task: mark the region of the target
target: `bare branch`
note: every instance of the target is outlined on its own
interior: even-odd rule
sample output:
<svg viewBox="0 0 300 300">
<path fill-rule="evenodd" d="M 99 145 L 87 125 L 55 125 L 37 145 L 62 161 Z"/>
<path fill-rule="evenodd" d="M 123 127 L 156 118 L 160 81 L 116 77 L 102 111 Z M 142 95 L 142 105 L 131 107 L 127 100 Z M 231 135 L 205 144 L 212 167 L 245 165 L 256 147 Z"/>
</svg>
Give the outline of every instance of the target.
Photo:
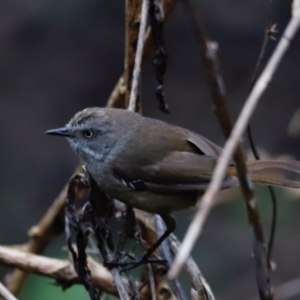
<svg viewBox="0 0 300 300">
<path fill-rule="evenodd" d="M 135 60 L 137 47 L 140 23 L 141 19 L 141 9 L 142 1 L 138 0 L 126 0 L 125 11 L 125 55 L 124 78 L 125 80 L 124 85 L 126 88 L 125 103 L 125 107 L 128 107 L 129 103 L 129 99 L 132 86 L 133 71 L 134 67 Z"/>
<path fill-rule="evenodd" d="M 5 300 L 17 300 L 17 298 L 12 295 L 10 291 L 0 282 L 0 295 L 4 297 Z"/>
<path fill-rule="evenodd" d="M 275 34 L 277 33 L 276 28 L 276 24 L 272 24 L 272 10 L 271 12 L 272 4 L 272 0 L 267 0 L 266 3 L 267 8 L 266 11 L 266 20 L 264 37 L 263 41 L 259 55 L 254 71 L 250 86 L 250 91 L 251 91 L 257 79 L 260 67 L 266 52 L 270 40 L 275 40 Z M 277 219 L 277 200 L 274 188 L 272 186 L 268 186 L 269 192 L 271 197 L 272 205 L 272 217 L 270 235 L 268 243 L 267 257 L 267 261 L 269 269 L 271 268 L 272 264 L 272 251 L 275 238 L 276 227 Z M 260 160 L 260 156 L 256 148 L 252 133 L 250 122 L 247 128 L 247 132 L 248 138 L 252 152 L 256 160 Z"/>
<path fill-rule="evenodd" d="M 300 296 L 300 277 L 293 279 L 284 283 L 280 285 L 275 287 L 276 295 L 276 300 L 282 300 L 295 299 L 299 294 Z M 251 299 L 253 300 L 260 300 L 257 298 L 258 297 Z"/>
<path fill-rule="evenodd" d="M 189 256 L 185 263 L 184 268 L 185 271 L 191 282 L 193 288 L 193 292 L 192 293 L 194 298 L 198 300 L 214 300 L 215 298 L 211 289 L 209 285 L 202 274 L 194 260 L 190 257 Z M 169 238 L 172 252 L 176 255 L 180 246 L 180 243 L 174 234 L 171 234 Z"/>
<path fill-rule="evenodd" d="M 184 292 L 183 288 L 178 280 L 169 280 L 169 284 L 177 300 L 184 300 L 188 299 Z M 164 260 L 165 258 L 169 265 L 173 264 L 172 263 L 172 257 L 169 240 L 167 239 L 160 245 L 161 251 L 161 255 Z M 162 218 L 158 215 L 155 215 L 154 218 L 157 237 L 159 237 L 163 235 L 166 230 L 166 227 L 164 223 Z"/>
<path fill-rule="evenodd" d="M 200 234 L 207 216 L 213 206 L 214 198 L 219 189 L 225 174 L 226 169 L 238 142 L 246 127 L 255 109 L 257 104 L 272 78 L 278 66 L 287 50 L 299 27 L 300 23 L 300 14 L 299 9 L 294 11 L 293 16 L 286 28 L 274 52 L 261 75 L 257 81 L 252 91 L 247 99 L 243 109 L 229 138 L 226 143 L 222 154 L 214 171 L 213 177 L 206 192 L 198 203 L 198 209 L 193 221 L 186 234 L 182 245 L 173 265 L 169 272 L 169 276 L 172 278 L 177 277 L 185 261 L 190 253 L 197 238 Z"/>
<path fill-rule="evenodd" d="M 162 298 L 170 300 L 184 300 L 182 297 L 178 298 L 177 288 L 174 291 L 174 285 L 167 280 L 164 275 L 165 273 L 165 267 L 159 266 L 161 265 L 152 264 L 151 267 L 154 280 L 155 284 L 156 298 L 161 300 Z M 141 231 L 141 234 L 143 238 L 147 243 L 150 247 L 155 244 L 158 238 L 158 234 L 155 229 L 155 224 L 153 216 L 154 215 L 135 209 L 135 216 L 138 224 Z M 148 293 L 152 298 L 151 292 L 153 289 L 153 284 L 151 287 L 151 278 L 148 277 L 149 284 L 145 285 L 145 287 L 141 290 L 145 293 Z M 156 248 L 155 255 L 164 254 Z"/>
<path fill-rule="evenodd" d="M 133 78 L 130 96 L 128 110 L 133 111 L 137 110 L 136 109 L 136 105 L 138 94 L 138 89 L 140 76 L 141 68 L 142 58 L 144 43 L 144 38 L 146 30 L 147 21 L 148 9 L 148 2 L 147 0 L 143 0 L 142 6 L 141 17 L 138 40 L 136 56 L 135 57 L 135 61 L 133 73 Z"/>
<path fill-rule="evenodd" d="M 80 282 L 74 268 L 73 263 L 69 261 L 50 258 L 32 254 L 24 253 L 24 252 L 1 246 L 0 247 L 0 262 L 4 265 L 18 268 L 24 271 L 43 275 L 54 279 L 65 288 Z M 91 272 L 91 283 L 94 287 L 113 295 L 118 296 L 118 291 L 114 285 L 111 273 L 105 268 L 97 263 L 92 259 L 88 257 L 88 265 Z M 124 283 L 129 293 L 130 291 L 128 283 L 125 279 Z"/>
<path fill-rule="evenodd" d="M 203 58 L 206 71 L 207 81 L 210 87 L 215 113 L 218 118 L 221 127 L 226 138 L 228 138 L 232 129 L 233 123 L 230 117 L 226 102 L 226 93 L 225 86 L 220 69 L 217 54 L 218 46 L 216 42 L 211 41 L 200 25 L 196 17 L 195 12 L 191 3 L 189 0 L 184 0 L 183 3 L 186 11 L 189 15 L 193 31 L 200 47 Z M 260 216 L 258 208 L 256 204 L 255 196 L 252 182 L 247 170 L 246 160 L 243 149 L 240 143 L 239 143 L 236 148 L 234 155 L 240 184 L 245 201 L 248 214 L 248 218 L 251 224 L 255 236 L 253 249 L 256 262 L 256 277 L 260 295 L 261 295 L 262 299 L 270 299 L 271 292 L 270 285 L 269 271 L 266 258 L 266 249 L 265 249 L 263 232 L 260 220 Z"/>
<path fill-rule="evenodd" d="M 125 76 L 126 75 L 122 74 L 110 96 L 108 102 L 108 106 L 112 107 L 123 108 L 128 108 L 125 105 L 125 97 L 126 91 L 125 80 Z M 153 52 L 155 48 L 155 43 L 152 36 L 150 28 L 147 32 L 145 37 L 144 48 L 142 59 L 142 65 L 146 63 Z M 178 0 L 164 0 L 162 5 L 164 13 L 164 25 L 168 21 L 172 14 L 177 4 Z"/>
</svg>

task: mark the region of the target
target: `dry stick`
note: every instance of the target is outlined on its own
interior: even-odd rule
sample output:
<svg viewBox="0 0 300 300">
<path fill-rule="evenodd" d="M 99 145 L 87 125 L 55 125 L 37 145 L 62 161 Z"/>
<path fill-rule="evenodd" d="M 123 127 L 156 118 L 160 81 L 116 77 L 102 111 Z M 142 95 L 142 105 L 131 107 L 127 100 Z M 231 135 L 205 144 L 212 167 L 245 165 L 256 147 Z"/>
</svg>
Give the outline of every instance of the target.
<svg viewBox="0 0 300 300">
<path fill-rule="evenodd" d="M 264 240 L 263 231 L 261 224 L 259 211 L 256 203 L 253 183 L 247 171 L 245 156 L 241 144 L 238 144 L 234 156 L 238 172 L 239 181 L 246 204 L 248 214 L 248 218 L 252 226 L 255 238 L 253 247 L 254 255 L 256 262 L 256 278 L 260 294 L 262 299 L 271 299 L 271 294 L 269 272 L 266 257 L 266 252 Z M 191 4 L 189 0 L 184 0 L 183 3 L 186 9 L 189 14 L 194 33 L 202 49 L 207 78 L 211 91 L 214 108 L 224 134 L 226 138 L 228 138 L 232 129 L 233 125 L 231 118 L 230 118 L 225 98 L 226 93 L 223 79 L 220 70 L 217 55 L 217 44 L 209 40 L 208 36 L 204 32 L 198 22 Z"/>
<path fill-rule="evenodd" d="M 276 32 L 275 27 L 277 26 L 272 24 L 272 17 L 271 8 L 272 0 L 267 0 L 266 22 L 265 27 L 265 32 L 263 41 L 262 45 L 251 82 L 250 87 L 250 91 L 251 91 L 257 79 L 259 69 L 262 61 L 266 52 L 267 47 L 271 39 L 275 39 L 274 36 Z M 267 261 L 269 269 L 272 267 L 271 261 L 272 252 L 275 236 L 276 227 L 277 219 L 277 201 L 274 188 L 272 186 L 268 186 L 269 192 L 271 196 L 272 206 L 272 217 L 270 235 L 268 244 L 267 257 Z M 247 134 L 251 149 L 254 156 L 256 160 L 260 160 L 260 156 L 256 148 L 255 143 L 253 138 L 250 123 L 247 128 Z"/>
<path fill-rule="evenodd" d="M 280 285 L 275 287 L 276 295 L 276 300 L 281 300 L 296 299 L 296 296 L 300 295 L 300 277 L 293 279 L 284 283 Z M 259 299 L 255 298 L 251 300 L 257 300 Z"/>
<path fill-rule="evenodd" d="M 125 81 L 126 83 L 125 76 L 126 78 L 125 71 L 119 79 L 113 91 L 112 92 L 108 101 L 108 105 L 114 103 L 115 107 L 122 108 L 126 108 L 129 106 L 125 105 L 125 98 L 126 90 Z M 149 59 L 154 51 L 155 47 L 155 43 L 152 36 L 150 27 L 145 36 L 144 47 L 142 58 L 142 65 L 146 63 Z M 164 0 L 162 5 L 164 13 L 164 25 L 169 20 L 177 4 L 178 0 Z"/>
<path fill-rule="evenodd" d="M 120 79 L 125 91 L 125 96 L 124 103 L 125 107 L 129 107 L 129 100 L 130 94 L 132 90 L 133 70 L 134 70 L 138 40 L 141 30 L 141 26 L 145 26 L 145 22 L 142 15 L 142 0 L 126 0 L 125 11 L 125 47 L 124 74 Z M 114 258 L 115 262 L 120 259 L 121 251 L 123 250 L 128 237 L 128 234 L 134 225 L 134 213 L 132 207 L 126 206 L 127 210 L 125 218 L 124 228 L 119 239 Z M 139 104 L 139 109 L 135 103 L 133 111 L 140 111 L 141 107 Z M 130 281 L 131 277 L 129 272 L 126 273 Z M 134 285 L 133 288 L 136 293 L 137 289 L 136 285 Z M 135 292 L 134 298 L 138 296 Z M 124 82 L 122 82 L 122 78 L 124 78 Z"/>
<path fill-rule="evenodd" d="M 113 258 L 114 261 L 118 261 L 120 259 L 121 253 L 123 250 L 129 234 L 135 225 L 135 220 L 133 208 L 127 205 L 126 206 L 126 214 L 124 222 L 124 228 L 119 239 L 115 254 Z M 132 276 L 129 272 L 126 272 L 128 279 L 133 291 L 133 295 L 130 297 L 133 299 L 139 299 L 138 287 L 137 286 Z M 119 277 L 120 273 L 118 272 Z M 116 267 L 115 269 L 118 271 Z"/>
<path fill-rule="evenodd" d="M 55 279 L 63 288 L 70 287 L 71 285 L 80 283 L 80 281 L 74 267 L 73 263 L 67 260 L 54 259 L 38 255 L 25 253 L 22 251 L 0 246 L 0 262 L 4 265 L 18 268 L 25 271 L 46 276 Z M 88 260 L 88 266 L 91 271 L 91 282 L 92 286 L 114 296 L 118 296 L 118 292 L 113 282 L 113 279 L 110 271 L 89 257 Z M 123 281 L 127 291 L 131 293 L 128 282 L 124 278 Z"/>
<path fill-rule="evenodd" d="M 169 280 L 169 284 L 177 300 L 186 300 L 188 299 L 184 292 L 184 291 L 181 285 L 178 280 Z M 172 257 L 170 247 L 170 243 L 169 245 L 168 239 L 167 239 L 162 242 L 160 249 L 161 257 L 167 261 L 168 265 L 172 265 Z M 157 236 L 158 237 L 162 236 L 166 230 L 166 227 L 162 219 L 159 215 L 155 215 L 154 217 L 155 225 Z"/>
<path fill-rule="evenodd" d="M 115 208 L 114 209 L 114 204 L 106 195 L 100 187 L 98 186 L 89 173 L 85 173 L 86 179 L 90 188 L 89 200 L 92 210 L 91 220 L 92 222 L 92 229 L 94 232 L 95 237 L 97 241 L 97 246 L 102 257 L 104 262 L 110 262 L 114 260 L 113 256 L 110 252 L 109 242 L 110 238 L 110 233 L 106 232 L 105 226 L 102 227 L 99 223 L 102 218 L 110 217 L 112 212 Z M 123 280 L 117 267 L 113 267 L 110 271 L 112 275 L 114 284 L 118 290 L 119 296 L 121 300 L 129 300 L 130 298 L 127 290 L 124 284 Z"/>
<path fill-rule="evenodd" d="M 197 294 L 197 295 L 196 299 L 201 300 L 215 300 L 215 298 L 211 289 L 198 267 L 195 261 L 190 257 L 189 256 L 185 263 L 184 268 L 185 271 L 191 282 L 192 286 Z M 174 234 L 170 234 L 169 238 L 171 249 L 174 255 L 176 255 L 180 246 L 180 242 L 179 241 Z"/>
<path fill-rule="evenodd" d="M 146 243 L 142 243 L 146 245 L 145 250 L 147 250 L 149 245 L 150 247 L 158 240 L 158 232 L 156 232 L 155 224 L 154 219 L 152 214 L 136 209 L 135 210 L 135 214 L 136 220 L 138 224 L 142 238 Z M 151 265 L 155 283 L 156 287 L 155 290 L 157 299 L 180 300 L 185 300 L 177 297 L 178 295 L 174 293 L 171 285 L 164 275 L 165 268 L 162 269 L 161 266 L 154 264 Z M 150 293 L 152 288 L 149 276 L 140 289 L 145 293 Z M 154 255 L 159 255 L 159 249 L 156 249 Z"/>
<path fill-rule="evenodd" d="M 154 278 L 153 271 L 151 264 L 149 264 L 147 265 L 148 269 L 148 275 L 150 288 L 151 294 L 151 299 L 153 300 L 157 300 L 156 293 L 156 289 L 155 282 Z"/>
<path fill-rule="evenodd" d="M 132 81 L 134 65 L 139 31 L 139 27 L 141 15 L 141 4 L 142 4 L 141 0 L 126 0 L 125 19 L 125 55 L 124 78 L 125 80 L 124 85 L 126 89 L 125 100 L 125 107 L 128 107 L 129 103 L 129 99 L 132 86 Z"/>
<path fill-rule="evenodd" d="M 17 298 L 12 295 L 10 291 L 0 282 L 0 295 L 4 297 L 4 299 L 9 300 L 17 300 Z"/>
<path fill-rule="evenodd" d="M 124 217 L 123 231 L 122 231 L 117 244 L 114 257 L 114 260 L 117 261 L 120 259 L 121 254 L 123 251 L 128 237 L 130 232 L 135 225 L 135 221 L 134 212 L 132 207 L 127 205 L 123 207 L 126 207 L 126 213 Z"/>
<path fill-rule="evenodd" d="M 130 300 L 130 298 L 126 289 L 125 288 L 123 280 L 120 274 L 118 269 L 117 268 L 113 268 L 112 270 L 111 268 L 111 272 L 114 280 L 113 280 L 116 287 L 118 291 L 119 296 L 121 300 Z"/>
<path fill-rule="evenodd" d="M 273 38 L 274 40 L 274 36 L 277 31 L 275 29 L 275 25 L 272 25 L 271 5 L 272 1 L 273 0 L 266 0 L 267 2 L 266 22 L 265 28 L 265 32 L 263 41 L 262 45 L 257 62 L 255 68 L 254 73 L 252 77 L 250 87 L 251 91 L 257 79 L 260 66 L 265 54 L 268 44 L 268 42 Z"/>
<path fill-rule="evenodd" d="M 229 162 L 238 142 L 246 127 L 250 118 L 254 111 L 259 100 L 272 78 L 279 64 L 288 48 L 298 29 L 300 24 L 300 8 L 299 1 L 293 1 L 294 7 L 293 16 L 286 28 L 274 52 L 247 99 L 240 115 L 235 125 L 220 157 L 217 165 L 214 171 L 212 179 L 207 190 L 203 196 L 198 202 L 198 209 L 193 221 L 190 226 L 184 239 L 183 243 L 172 267 L 169 272 L 169 276 L 173 278 L 177 277 L 202 230 L 203 225 L 213 205 L 215 195 L 219 190 Z"/>
<path fill-rule="evenodd" d="M 139 77 L 140 79 L 141 66 L 142 58 L 144 43 L 144 38 L 146 30 L 147 21 L 148 9 L 148 0 L 143 0 L 142 7 L 141 15 L 141 19 L 139 31 L 137 48 L 134 67 L 132 85 L 129 102 L 128 110 L 134 112 L 136 109 L 136 104 L 138 95 Z"/>
</svg>

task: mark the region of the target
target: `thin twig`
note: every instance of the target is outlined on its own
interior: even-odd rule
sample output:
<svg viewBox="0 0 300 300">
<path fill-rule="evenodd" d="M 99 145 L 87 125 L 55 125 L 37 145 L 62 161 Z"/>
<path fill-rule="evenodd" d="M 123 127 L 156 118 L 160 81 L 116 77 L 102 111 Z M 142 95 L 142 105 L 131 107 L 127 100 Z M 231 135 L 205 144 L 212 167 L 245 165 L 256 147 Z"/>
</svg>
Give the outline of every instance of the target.
<svg viewBox="0 0 300 300">
<path fill-rule="evenodd" d="M 275 40 L 274 36 L 276 32 L 275 27 L 277 26 L 272 24 L 272 0 L 266 0 L 266 20 L 264 37 L 263 41 L 259 55 L 251 82 L 250 87 L 250 91 L 251 91 L 257 79 L 259 69 L 267 48 L 271 39 Z M 270 234 L 268 243 L 267 258 L 268 266 L 270 269 L 272 265 L 271 262 L 272 253 L 275 237 L 277 218 L 277 201 L 274 188 L 270 185 L 268 188 L 271 196 L 272 206 L 272 217 Z M 256 160 L 260 160 L 260 156 L 256 148 L 251 129 L 250 123 L 247 128 L 247 134 L 252 152 Z"/>
<path fill-rule="evenodd" d="M 172 263 L 172 258 L 171 253 L 167 239 L 161 243 L 160 248 L 161 256 L 165 259 L 170 266 Z M 158 237 L 162 236 L 166 229 L 165 225 L 163 222 L 162 218 L 158 215 L 154 215 L 154 219 L 156 232 L 157 237 Z"/>
<path fill-rule="evenodd" d="M 179 300 L 183 298 L 177 298 L 177 293 L 175 296 L 172 285 L 164 276 L 165 272 L 165 268 L 159 265 L 152 264 L 152 271 L 154 278 L 155 284 L 156 298 L 159 299 L 174 300 L 176 299 Z M 157 241 L 159 233 L 156 230 L 153 215 L 139 210 L 135 209 L 135 216 L 140 229 L 143 240 L 145 240 L 150 248 Z M 141 290 L 145 293 L 147 292 L 149 293 L 151 292 L 151 288 L 149 280 L 150 279 L 148 276 L 147 284 L 142 285 L 145 287 Z M 152 254 L 157 255 L 162 254 L 162 252 L 158 249 Z M 148 251 L 148 247 L 144 250 Z"/>
<path fill-rule="evenodd" d="M 281 300 L 296 299 L 296 296 L 300 295 L 300 277 L 293 279 L 284 283 L 280 285 L 275 287 L 276 296 L 276 300 Z M 253 300 L 258 300 L 257 296 L 256 298 L 251 299 Z"/>
<path fill-rule="evenodd" d="M 155 282 L 154 278 L 153 271 L 151 264 L 149 264 L 147 265 L 148 269 L 148 275 L 150 288 L 151 294 L 151 299 L 153 300 L 157 300 L 156 293 L 156 289 Z"/>
<path fill-rule="evenodd" d="M 125 81 L 124 84 L 126 88 L 125 103 L 125 107 L 128 107 L 129 103 L 129 99 L 132 86 L 132 82 L 133 72 L 136 54 L 137 46 L 139 31 L 139 27 L 141 15 L 141 6 L 142 2 L 139 0 L 126 0 L 125 9 L 125 55 L 124 64 L 125 62 L 124 71 L 124 77 Z"/>
<path fill-rule="evenodd" d="M 17 298 L 12 294 L 11 293 L 0 281 L 0 294 L 3 298 L 4 297 L 5 300 L 17 300 Z"/>
<path fill-rule="evenodd" d="M 154 42 L 155 42 L 156 48 L 154 56 L 152 63 L 155 69 L 155 74 L 157 85 L 155 94 L 158 101 L 160 110 L 165 113 L 169 113 L 168 105 L 165 100 L 164 85 L 164 75 L 166 71 L 167 59 L 168 57 L 164 45 L 163 33 L 164 23 L 164 16 L 161 4 L 162 0 L 149 0 L 149 17 L 150 21 L 149 21 Z"/>
<path fill-rule="evenodd" d="M 91 206 L 92 210 L 92 227 L 97 243 L 98 248 L 103 258 L 104 262 L 109 262 L 114 261 L 114 258 L 110 252 L 109 241 L 111 239 L 107 237 L 111 234 L 103 227 L 107 226 L 101 226 L 101 219 L 105 220 L 114 210 L 113 204 L 111 200 L 106 195 L 96 183 L 90 175 L 87 172 L 88 177 L 90 189 L 89 202 Z M 113 279 L 113 281 L 118 291 L 121 300 L 130 300 L 129 296 L 119 271 L 116 267 L 110 269 Z"/>
<path fill-rule="evenodd" d="M 207 190 L 198 203 L 198 209 L 193 221 L 186 234 L 182 245 L 173 265 L 169 272 L 169 276 L 173 278 L 177 277 L 184 263 L 191 251 L 198 237 L 202 230 L 205 221 L 213 205 L 213 200 L 221 185 L 229 162 L 240 138 L 244 131 L 262 95 L 266 89 L 283 57 L 286 52 L 300 25 L 300 8 L 294 9 L 292 18 L 288 24 L 274 52 L 247 99 L 246 102 L 232 131 L 229 138 L 226 143 L 217 165 L 214 171 L 212 179 Z"/>
<path fill-rule="evenodd" d="M 124 219 L 124 224 L 123 229 L 119 237 L 117 246 L 115 252 L 114 258 L 117 262 L 120 258 L 120 256 L 124 248 L 129 235 L 135 225 L 135 218 L 133 210 L 133 208 L 129 206 L 126 206 L 126 213 Z"/>
<path fill-rule="evenodd" d="M 192 286 L 195 290 L 198 296 L 197 299 L 200 300 L 215 300 L 215 298 L 211 289 L 209 285 L 199 269 L 195 261 L 190 257 L 189 256 L 184 265 L 184 269 L 191 282 Z M 180 243 L 174 234 L 170 234 L 169 238 L 171 249 L 174 255 L 178 254 L 178 250 L 180 247 Z"/>
<path fill-rule="evenodd" d="M 177 300 L 186 300 L 188 299 L 179 281 L 177 280 L 169 280 L 169 284 Z M 172 258 L 169 240 L 167 239 L 162 242 L 162 243 L 160 247 L 161 251 L 161 257 L 167 261 L 169 266 L 172 264 Z M 162 236 L 166 229 L 166 227 L 162 219 L 159 215 L 154 215 L 156 231 L 158 237 Z"/>
<path fill-rule="evenodd" d="M 272 208 L 272 216 L 270 234 L 268 243 L 267 256 L 267 261 L 269 268 L 269 269 L 273 270 L 275 269 L 274 266 L 275 264 L 273 260 L 272 259 L 272 254 L 275 238 L 276 229 L 277 219 L 277 214 L 278 209 L 277 204 L 277 200 L 274 188 L 271 186 L 268 187 L 271 198 Z"/>
<path fill-rule="evenodd" d="M 136 52 L 134 68 L 133 73 L 132 85 L 129 102 L 128 110 L 133 111 L 137 110 L 136 109 L 136 105 L 138 94 L 138 89 L 140 76 L 142 59 L 143 50 L 144 44 L 144 40 L 146 29 L 147 22 L 148 8 L 148 2 L 147 0 L 143 0 L 142 6 L 141 17 L 139 32 L 138 39 L 137 50 Z"/>
<path fill-rule="evenodd" d="M 260 216 L 257 204 L 256 203 L 253 184 L 247 170 L 246 160 L 243 149 L 240 143 L 239 143 L 236 148 L 234 155 L 240 184 L 246 204 L 248 214 L 248 218 L 252 227 L 254 234 L 254 244 L 253 246 L 254 256 L 256 260 L 256 278 L 260 294 L 263 299 L 271 299 L 270 294 L 271 294 L 269 272 L 266 257 L 266 251 L 264 245 L 264 240 L 263 231 L 260 220 Z M 219 66 L 217 55 L 217 44 L 211 41 L 198 22 L 192 5 L 189 0 L 184 0 L 183 3 L 186 10 L 190 17 L 192 27 L 200 47 L 206 69 L 207 80 L 211 91 L 215 114 L 217 116 L 225 137 L 228 138 L 233 127 L 233 123 L 230 117 L 226 102 L 226 93 L 225 86 Z"/>
<path fill-rule="evenodd" d="M 125 81 L 126 83 L 125 76 L 126 76 L 124 72 L 120 77 L 108 100 L 108 105 L 114 104 L 114 107 L 123 108 L 128 108 L 125 105 L 125 100 L 126 88 Z M 149 28 L 145 36 L 144 49 L 142 57 L 142 65 L 144 65 L 149 59 L 153 53 L 155 49 L 155 43 L 152 36 L 151 29 Z M 164 25 L 169 20 L 177 4 L 178 0 L 164 0 L 162 4 L 164 16 Z"/>
<path fill-rule="evenodd" d="M 271 8 L 272 0 L 266 0 L 266 15 L 265 30 L 263 42 L 261 48 L 257 62 L 255 68 L 251 81 L 250 88 L 251 91 L 256 81 L 258 76 L 258 72 L 262 61 L 266 52 L 267 47 L 270 40 L 271 39 L 275 39 L 274 36 L 277 31 L 275 29 L 276 26 L 272 24 L 272 12 Z"/>
</svg>

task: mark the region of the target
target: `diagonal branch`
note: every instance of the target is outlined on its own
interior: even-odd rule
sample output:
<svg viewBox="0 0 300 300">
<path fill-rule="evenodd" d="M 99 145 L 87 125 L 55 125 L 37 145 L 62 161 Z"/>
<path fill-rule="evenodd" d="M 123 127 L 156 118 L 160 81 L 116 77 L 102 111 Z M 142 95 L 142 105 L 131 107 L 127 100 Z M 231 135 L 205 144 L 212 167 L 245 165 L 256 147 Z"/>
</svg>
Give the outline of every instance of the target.
<svg viewBox="0 0 300 300">
<path fill-rule="evenodd" d="M 266 251 L 263 231 L 260 219 L 260 214 L 256 202 L 253 183 L 248 173 L 247 168 L 245 155 L 241 144 L 238 142 L 234 155 L 234 159 L 236 163 L 240 184 L 245 201 L 248 215 L 248 218 L 254 233 L 254 242 L 253 249 L 256 265 L 256 278 L 261 299 L 271 299 L 271 295 L 269 271 L 266 258 Z M 225 85 L 222 76 L 217 56 L 217 44 L 209 39 L 207 35 L 199 24 L 192 6 L 189 0 L 184 0 L 183 3 L 189 15 L 194 32 L 200 46 L 206 70 L 207 81 L 210 87 L 214 106 L 214 110 L 224 134 L 226 138 L 228 138 L 232 129 L 233 125 L 226 102 L 226 94 Z"/>
<path fill-rule="evenodd" d="M 17 300 L 17 298 L 12 295 L 10 291 L 0 282 L 0 296 L 4 297 L 5 300 Z"/>
<path fill-rule="evenodd" d="M 189 256 L 185 263 L 184 268 L 185 272 L 190 280 L 191 281 L 194 297 L 195 299 L 202 300 L 215 300 L 215 298 L 211 289 L 198 267 L 195 261 L 190 257 Z M 180 246 L 180 243 L 174 234 L 171 234 L 169 237 L 170 245 L 172 252 L 176 255 Z"/>
<path fill-rule="evenodd" d="M 198 210 L 193 221 L 188 230 L 174 264 L 169 274 L 173 278 L 177 276 L 194 245 L 198 236 L 201 232 L 207 216 L 213 205 L 215 195 L 219 190 L 226 171 L 226 169 L 238 142 L 246 127 L 261 97 L 266 89 L 283 57 L 290 45 L 300 25 L 300 4 L 296 9 L 296 5 L 300 1 L 294 1 L 294 9 L 292 18 L 288 24 L 274 52 L 261 75 L 257 81 L 252 91 L 247 99 L 243 109 L 226 143 L 222 154 L 214 171 L 213 177 L 206 192 L 198 203 Z"/>
</svg>

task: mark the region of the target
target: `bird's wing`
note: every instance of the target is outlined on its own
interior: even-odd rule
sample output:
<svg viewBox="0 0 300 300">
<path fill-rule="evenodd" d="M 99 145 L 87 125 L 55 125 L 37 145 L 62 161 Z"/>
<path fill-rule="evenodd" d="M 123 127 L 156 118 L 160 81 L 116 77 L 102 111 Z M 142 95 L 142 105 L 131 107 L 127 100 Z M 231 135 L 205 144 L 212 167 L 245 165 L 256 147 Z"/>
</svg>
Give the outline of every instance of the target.
<svg viewBox="0 0 300 300">
<path fill-rule="evenodd" d="M 205 190 L 211 178 L 216 162 L 216 158 L 210 156 L 197 154 L 189 152 L 181 152 L 172 152 L 165 158 L 151 165 L 140 166 L 133 172 L 122 170 L 116 171 L 116 176 L 120 178 L 125 185 L 140 190 L 149 190 L 155 192 L 169 192 L 195 190 Z M 235 177 L 227 176 L 224 180 L 222 188 L 237 186 L 237 180 Z M 131 176 L 134 174 L 135 179 Z"/>
<path fill-rule="evenodd" d="M 200 135 L 193 132 L 189 130 L 183 128 L 177 127 L 177 130 L 182 132 L 185 136 L 188 143 L 194 147 L 197 153 L 211 157 L 216 158 L 218 158 L 222 152 L 222 148 L 221 148 L 209 140 Z"/>
</svg>

